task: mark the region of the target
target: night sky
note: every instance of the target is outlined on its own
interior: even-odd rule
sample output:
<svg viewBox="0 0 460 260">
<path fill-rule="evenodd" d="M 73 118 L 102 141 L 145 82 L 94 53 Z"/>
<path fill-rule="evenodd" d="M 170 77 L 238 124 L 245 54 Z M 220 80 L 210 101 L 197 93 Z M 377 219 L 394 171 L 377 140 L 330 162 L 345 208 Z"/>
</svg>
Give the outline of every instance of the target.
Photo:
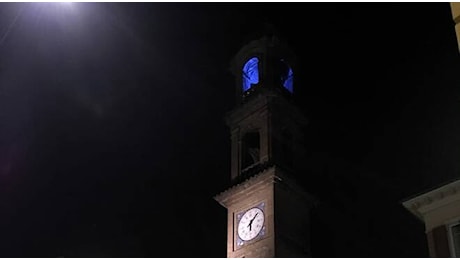
<svg viewBox="0 0 460 260">
<path fill-rule="evenodd" d="M 404 199 L 460 176 L 460 64 L 460 59 L 449 3 L 53 3 L 0 3 L 0 257 L 226 257 L 226 211 L 212 197 L 228 187 L 230 176 L 230 134 L 223 117 L 235 106 L 235 84 L 228 63 L 241 47 L 264 34 L 267 24 L 272 24 L 297 55 L 299 62 L 295 77 L 295 101 L 308 118 L 309 174 L 320 176 L 314 192 L 321 202 L 315 213 L 316 228 L 312 231 L 314 257 L 427 257 L 428 253 L 423 224 L 400 205 Z"/>
</svg>

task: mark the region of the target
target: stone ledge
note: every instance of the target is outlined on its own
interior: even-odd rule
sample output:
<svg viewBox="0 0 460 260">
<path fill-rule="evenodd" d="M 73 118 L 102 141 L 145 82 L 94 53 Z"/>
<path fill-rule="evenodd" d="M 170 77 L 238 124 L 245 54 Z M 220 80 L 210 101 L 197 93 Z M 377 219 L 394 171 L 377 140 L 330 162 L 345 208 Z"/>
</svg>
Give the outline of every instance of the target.
<svg viewBox="0 0 460 260">
<path fill-rule="evenodd" d="M 455 195 L 460 194 L 460 180 L 456 180 L 440 187 L 434 189 L 425 193 L 403 202 L 402 205 L 421 220 L 424 221 L 423 213 L 438 207 L 442 206 L 447 203 L 449 203 L 448 199 L 453 197 Z"/>
</svg>

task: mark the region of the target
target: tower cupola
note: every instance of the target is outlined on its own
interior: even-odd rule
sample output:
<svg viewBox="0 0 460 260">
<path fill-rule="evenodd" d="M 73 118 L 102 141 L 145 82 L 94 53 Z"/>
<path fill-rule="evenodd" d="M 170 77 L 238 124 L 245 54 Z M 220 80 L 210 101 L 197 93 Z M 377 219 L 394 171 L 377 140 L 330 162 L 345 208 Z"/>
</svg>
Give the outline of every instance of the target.
<svg viewBox="0 0 460 260">
<path fill-rule="evenodd" d="M 250 97 L 266 91 L 280 92 L 288 96 L 292 95 L 294 91 L 295 62 L 294 55 L 287 45 L 283 42 L 275 35 L 271 34 L 250 42 L 239 51 L 231 63 L 231 70 L 236 78 L 236 88 L 237 102 L 241 103 L 246 101 Z"/>
</svg>

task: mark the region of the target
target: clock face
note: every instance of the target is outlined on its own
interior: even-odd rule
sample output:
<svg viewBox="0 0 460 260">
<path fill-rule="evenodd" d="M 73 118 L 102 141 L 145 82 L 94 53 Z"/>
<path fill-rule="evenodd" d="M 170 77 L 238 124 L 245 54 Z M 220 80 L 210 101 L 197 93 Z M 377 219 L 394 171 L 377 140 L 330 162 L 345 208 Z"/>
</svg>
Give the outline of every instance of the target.
<svg viewBox="0 0 460 260">
<path fill-rule="evenodd" d="M 264 226 L 264 212 L 259 208 L 255 207 L 246 211 L 241 217 L 238 224 L 238 235 L 242 240 L 246 241 L 254 239 L 260 232 Z"/>
</svg>

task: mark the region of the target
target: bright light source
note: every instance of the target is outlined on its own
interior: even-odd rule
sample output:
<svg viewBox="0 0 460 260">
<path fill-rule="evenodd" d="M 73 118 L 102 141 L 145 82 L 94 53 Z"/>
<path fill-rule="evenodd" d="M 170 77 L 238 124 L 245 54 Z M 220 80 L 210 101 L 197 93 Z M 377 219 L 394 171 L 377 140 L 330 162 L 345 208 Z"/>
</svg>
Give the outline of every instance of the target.
<svg viewBox="0 0 460 260">
<path fill-rule="evenodd" d="M 45 2 L 41 3 L 37 2 L 37 11 L 48 17 L 53 17 L 61 19 L 66 19 L 71 12 L 76 11 L 73 9 L 77 6 L 73 4 L 76 2 L 66 1 L 57 1 L 55 2 Z"/>
<path fill-rule="evenodd" d="M 50 1 L 46 2 L 42 2 L 45 3 L 53 3 L 60 4 L 64 4 L 73 3 L 70 1 Z"/>
</svg>

